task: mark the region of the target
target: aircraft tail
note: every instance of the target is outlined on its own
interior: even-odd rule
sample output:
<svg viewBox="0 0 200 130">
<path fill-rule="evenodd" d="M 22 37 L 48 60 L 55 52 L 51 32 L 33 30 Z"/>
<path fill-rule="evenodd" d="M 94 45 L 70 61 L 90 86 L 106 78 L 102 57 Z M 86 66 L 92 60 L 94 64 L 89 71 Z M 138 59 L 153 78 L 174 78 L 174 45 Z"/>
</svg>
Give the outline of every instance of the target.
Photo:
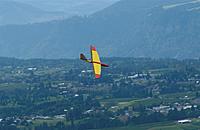
<svg viewBox="0 0 200 130">
<path fill-rule="evenodd" d="M 87 59 L 84 54 L 80 54 L 80 59 L 86 61 Z"/>
<path fill-rule="evenodd" d="M 91 62 L 91 60 L 88 60 L 85 56 L 84 54 L 80 54 L 80 59 L 86 61 L 87 62 Z"/>
</svg>

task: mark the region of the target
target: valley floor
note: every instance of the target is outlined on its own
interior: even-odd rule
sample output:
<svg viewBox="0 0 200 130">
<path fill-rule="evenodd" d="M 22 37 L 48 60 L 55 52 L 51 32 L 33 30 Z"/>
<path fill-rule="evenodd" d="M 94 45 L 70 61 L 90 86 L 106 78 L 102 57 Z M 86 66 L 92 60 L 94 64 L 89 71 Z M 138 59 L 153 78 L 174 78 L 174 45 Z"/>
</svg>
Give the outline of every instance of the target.
<svg viewBox="0 0 200 130">
<path fill-rule="evenodd" d="M 97 129 L 100 130 L 199 130 L 200 128 L 200 119 L 194 119 L 193 118 L 192 123 L 184 124 L 179 124 L 176 122 L 168 122 L 154 123 L 139 125 L 131 125 L 124 127 L 113 128 L 105 129 Z"/>
</svg>

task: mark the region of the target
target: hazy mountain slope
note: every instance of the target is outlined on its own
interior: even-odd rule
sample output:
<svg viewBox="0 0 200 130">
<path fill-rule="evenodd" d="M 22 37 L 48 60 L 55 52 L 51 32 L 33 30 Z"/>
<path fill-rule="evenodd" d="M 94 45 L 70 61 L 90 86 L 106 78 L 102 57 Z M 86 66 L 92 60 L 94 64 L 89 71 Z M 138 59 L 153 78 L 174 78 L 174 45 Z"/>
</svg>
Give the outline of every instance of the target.
<svg viewBox="0 0 200 130">
<path fill-rule="evenodd" d="M 0 25 L 13 24 L 23 24 L 49 21 L 54 20 L 59 20 L 68 18 L 77 15 L 89 15 L 106 7 L 120 0 L 67 0 L 17 0 L 0 0 Z"/>
<path fill-rule="evenodd" d="M 8 1 L 2 0 L 0 2 L 0 25 L 11 24 L 22 24 L 29 23 L 40 22 L 49 21 L 51 20 L 63 18 L 65 15 L 64 13 L 54 12 L 50 12 L 44 11 L 31 5 L 18 2 L 11 1 L 7 0 Z"/>
<path fill-rule="evenodd" d="M 104 10 L 86 18 L 81 18 L 77 17 L 70 20 L 59 22 L 21 26 L 9 26 L 0 28 L 0 56 L 6 56 L 28 58 L 36 57 L 47 58 L 73 58 L 77 57 L 81 51 L 87 51 L 90 44 L 94 44 L 98 47 L 101 54 L 105 56 L 118 56 L 151 57 L 192 58 L 200 57 L 200 53 L 199 50 L 200 46 L 199 42 L 200 38 L 200 34 L 199 30 L 200 24 L 200 0 L 123 0 Z"/>
<path fill-rule="evenodd" d="M 88 15 L 104 8 L 120 0 L 14 0 L 16 1 L 25 3 L 30 4 L 36 7 L 43 9 L 47 11 L 57 11 L 64 12 L 70 15 Z"/>
</svg>

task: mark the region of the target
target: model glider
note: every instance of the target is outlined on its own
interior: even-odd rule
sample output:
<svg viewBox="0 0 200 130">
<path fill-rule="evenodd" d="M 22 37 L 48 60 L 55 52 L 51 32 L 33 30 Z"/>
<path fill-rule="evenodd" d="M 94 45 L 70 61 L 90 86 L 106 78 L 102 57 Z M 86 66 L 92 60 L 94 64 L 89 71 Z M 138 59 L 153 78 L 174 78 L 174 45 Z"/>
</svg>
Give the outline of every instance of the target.
<svg viewBox="0 0 200 130">
<path fill-rule="evenodd" d="M 97 51 L 95 47 L 93 46 L 90 47 L 91 55 L 91 59 L 87 59 L 84 55 L 85 54 L 80 54 L 80 59 L 89 63 L 92 63 L 93 65 L 94 75 L 95 73 L 95 78 L 100 78 L 101 76 L 101 66 L 104 67 L 110 67 L 106 64 L 101 63 L 98 52 Z"/>
</svg>

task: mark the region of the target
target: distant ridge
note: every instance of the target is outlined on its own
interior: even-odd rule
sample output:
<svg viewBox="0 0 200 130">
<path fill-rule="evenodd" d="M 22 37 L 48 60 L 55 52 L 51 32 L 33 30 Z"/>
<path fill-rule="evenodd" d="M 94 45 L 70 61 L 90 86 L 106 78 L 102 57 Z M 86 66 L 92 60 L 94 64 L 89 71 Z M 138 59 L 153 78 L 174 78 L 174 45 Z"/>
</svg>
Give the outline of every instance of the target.
<svg viewBox="0 0 200 130">
<path fill-rule="evenodd" d="M 41 24 L 37 24 L 20 26 L 8 26 L 0 28 L 0 56 L 5 56 L 21 58 L 77 58 L 80 52 L 85 51 L 90 44 L 95 44 L 99 49 L 102 56 L 109 57 L 117 56 L 122 57 L 142 57 L 165 58 L 200 58 L 200 30 L 199 32 L 200 24 L 200 2 L 196 0 L 123 0 L 99 12 L 87 17 L 75 17 L 68 20 L 50 22 Z"/>
<path fill-rule="evenodd" d="M 62 18 L 66 15 L 64 13 L 58 12 L 48 12 L 43 10 L 39 8 L 37 8 L 31 5 L 19 2 L 17 2 L 10 0 L 1 0 L 0 3 L 0 25 L 18 24 L 22 24 L 33 23 L 45 22 L 57 19 L 64 19 Z"/>
</svg>

